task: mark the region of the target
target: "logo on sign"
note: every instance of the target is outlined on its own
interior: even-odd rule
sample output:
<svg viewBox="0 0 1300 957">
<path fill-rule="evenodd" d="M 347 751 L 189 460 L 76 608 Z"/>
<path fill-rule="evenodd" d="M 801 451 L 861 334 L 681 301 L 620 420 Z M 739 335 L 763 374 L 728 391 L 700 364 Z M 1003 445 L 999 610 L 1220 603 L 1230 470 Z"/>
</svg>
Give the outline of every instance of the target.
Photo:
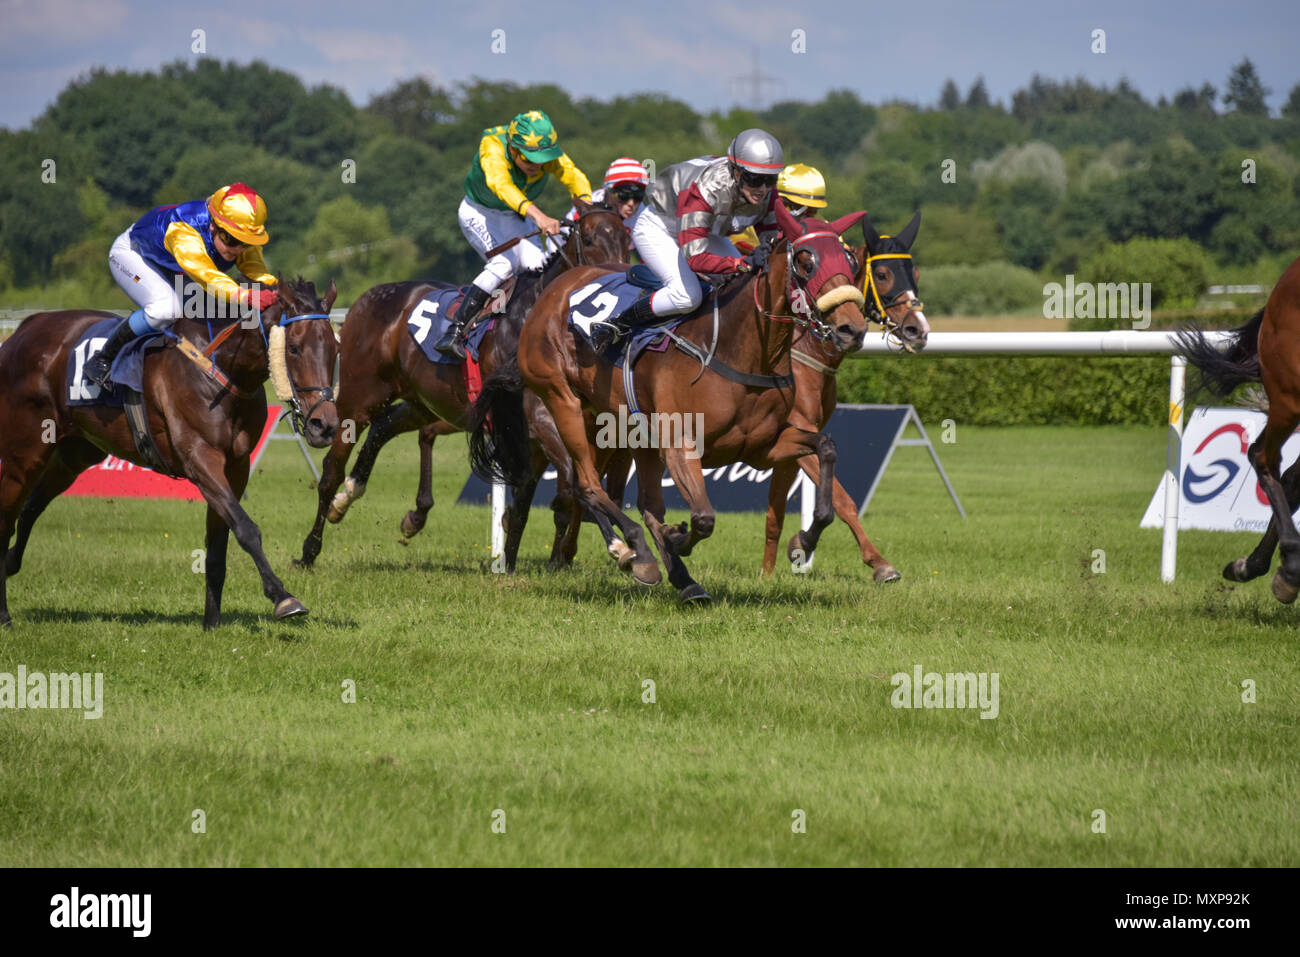
<svg viewBox="0 0 1300 957">
<path fill-rule="evenodd" d="M 1198 445 L 1184 471 L 1183 480 L 1183 496 L 1186 501 L 1197 504 L 1209 501 L 1231 486 L 1239 473 L 1241 466 L 1230 458 L 1218 458 L 1203 465 L 1205 472 L 1197 471 L 1193 466 L 1201 453 L 1218 438 L 1214 454 L 1227 454 L 1237 445 L 1240 455 L 1245 455 L 1249 445 L 1248 437 L 1244 426 L 1238 423 L 1228 423 L 1214 430 Z M 1235 437 L 1235 442 L 1227 437 Z"/>
</svg>

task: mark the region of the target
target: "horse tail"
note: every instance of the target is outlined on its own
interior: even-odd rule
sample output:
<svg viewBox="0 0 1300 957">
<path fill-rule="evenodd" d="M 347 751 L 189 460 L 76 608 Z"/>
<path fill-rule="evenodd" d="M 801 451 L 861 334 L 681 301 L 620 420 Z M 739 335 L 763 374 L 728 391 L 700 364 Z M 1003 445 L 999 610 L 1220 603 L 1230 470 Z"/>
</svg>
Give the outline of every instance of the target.
<svg viewBox="0 0 1300 957">
<path fill-rule="evenodd" d="M 469 434 L 469 455 L 473 472 L 485 481 L 501 481 L 513 486 L 525 485 L 532 475 L 531 451 L 528 426 L 523 407 L 523 383 L 516 360 L 512 358 L 483 381 L 481 393 L 468 411 L 466 429 Z"/>
<path fill-rule="evenodd" d="M 1258 347 L 1259 332 L 1264 313 L 1262 307 L 1247 323 L 1228 332 L 1227 349 L 1221 349 L 1210 343 L 1202 329 L 1189 326 L 1178 333 L 1176 338 L 1187 359 L 1201 374 L 1200 389 L 1204 389 L 1219 397 L 1225 397 L 1241 384 L 1261 381 Z"/>
</svg>

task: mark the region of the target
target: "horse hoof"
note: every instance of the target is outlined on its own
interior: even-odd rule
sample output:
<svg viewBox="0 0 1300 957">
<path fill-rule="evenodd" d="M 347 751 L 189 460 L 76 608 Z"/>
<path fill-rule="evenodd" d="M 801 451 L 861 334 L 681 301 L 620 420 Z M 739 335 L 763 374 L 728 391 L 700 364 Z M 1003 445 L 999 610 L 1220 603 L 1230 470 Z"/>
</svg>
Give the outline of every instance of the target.
<svg viewBox="0 0 1300 957">
<path fill-rule="evenodd" d="M 632 564 L 632 577 L 640 584 L 648 586 L 656 586 L 661 583 L 662 579 L 661 573 L 657 562 L 652 561 Z"/>
<path fill-rule="evenodd" d="M 303 606 L 299 600 L 292 596 L 288 596 L 277 604 L 274 611 L 274 617 L 278 620 L 299 616 L 304 616 L 308 614 L 308 610 Z"/>
<path fill-rule="evenodd" d="M 802 541 L 802 531 L 791 537 L 787 546 L 787 559 L 793 563 L 800 562 L 806 559 L 806 550 Z"/>
<path fill-rule="evenodd" d="M 1300 592 L 1300 585 L 1293 585 L 1284 578 L 1282 570 L 1280 568 L 1272 580 L 1272 592 L 1278 601 L 1285 604 L 1292 604 Z"/>
<path fill-rule="evenodd" d="M 296 570 L 310 571 L 314 571 L 314 563 L 312 560 L 302 559 L 294 559 L 290 562 Z"/>
<path fill-rule="evenodd" d="M 1240 582 L 1245 582 L 1250 580 L 1247 568 L 1247 559 L 1243 557 L 1227 564 L 1223 571 L 1223 577 L 1229 581 Z"/>
<path fill-rule="evenodd" d="M 616 562 L 619 569 L 624 572 L 631 571 L 635 556 L 635 551 L 625 543 L 617 539 L 608 546 L 609 552 Z"/>
<path fill-rule="evenodd" d="M 7 628 L 12 627 L 12 620 L 8 614 L 0 614 L 0 628 Z"/>
<path fill-rule="evenodd" d="M 885 563 L 876 568 L 873 577 L 874 582 L 883 584 L 895 582 L 901 579 L 901 575 L 891 564 Z"/>
<path fill-rule="evenodd" d="M 405 539 L 413 538 L 421 532 L 424 525 L 424 522 L 415 517 L 413 512 L 408 512 L 403 517 L 400 523 L 400 530 Z"/>
<path fill-rule="evenodd" d="M 698 583 L 692 583 L 681 590 L 680 595 L 681 604 L 702 603 L 706 603 L 711 602 L 712 598 Z"/>
</svg>

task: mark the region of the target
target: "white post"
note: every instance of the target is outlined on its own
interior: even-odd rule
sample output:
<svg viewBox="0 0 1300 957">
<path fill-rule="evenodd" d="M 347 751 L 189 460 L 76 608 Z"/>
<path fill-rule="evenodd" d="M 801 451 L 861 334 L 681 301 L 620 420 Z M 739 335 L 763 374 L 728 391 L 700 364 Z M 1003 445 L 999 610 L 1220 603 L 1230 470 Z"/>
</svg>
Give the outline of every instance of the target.
<svg viewBox="0 0 1300 957">
<path fill-rule="evenodd" d="M 491 496 L 490 550 L 492 559 L 491 570 L 496 573 L 505 573 L 504 551 L 505 537 L 505 531 L 503 527 L 503 520 L 505 512 L 505 484 L 498 482 L 493 482 Z"/>
<path fill-rule="evenodd" d="M 1165 486 L 1164 523 L 1161 562 L 1161 579 L 1167 583 L 1173 582 L 1176 574 L 1177 540 L 1181 493 L 1181 452 L 1184 417 L 1186 357 L 1174 354 L 1171 360 L 1167 462 L 1164 478 Z"/>
</svg>

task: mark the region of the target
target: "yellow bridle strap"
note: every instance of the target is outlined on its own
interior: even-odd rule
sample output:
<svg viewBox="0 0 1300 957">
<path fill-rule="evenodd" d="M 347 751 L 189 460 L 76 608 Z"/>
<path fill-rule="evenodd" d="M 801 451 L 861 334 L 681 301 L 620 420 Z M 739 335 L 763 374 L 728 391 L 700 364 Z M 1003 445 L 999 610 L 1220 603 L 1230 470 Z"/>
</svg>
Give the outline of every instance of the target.
<svg viewBox="0 0 1300 957">
<path fill-rule="evenodd" d="M 911 253 L 896 254 L 892 253 L 871 255 L 866 258 L 864 283 L 863 290 L 864 294 L 869 293 L 874 301 L 877 309 L 882 318 L 886 317 L 885 307 L 880 297 L 873 281 L 871 265 L 875 260 L 890 259 L 903 259 L 912 260 Z"/>
</svg>

